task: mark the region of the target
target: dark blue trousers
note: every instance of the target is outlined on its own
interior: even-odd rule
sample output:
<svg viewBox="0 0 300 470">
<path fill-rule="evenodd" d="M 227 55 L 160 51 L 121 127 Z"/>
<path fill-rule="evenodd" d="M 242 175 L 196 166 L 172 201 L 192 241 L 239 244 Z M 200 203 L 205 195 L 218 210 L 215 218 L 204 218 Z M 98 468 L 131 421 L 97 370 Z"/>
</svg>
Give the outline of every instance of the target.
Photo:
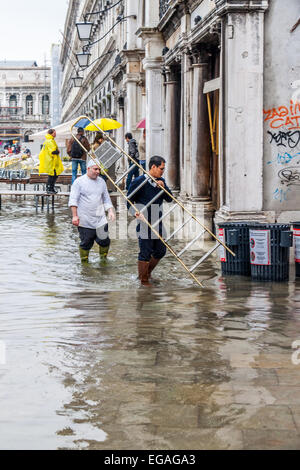
<svg viewBox="0 0 300 470">
<path fill-rule="evenodd" d="M 81 242 L 80 245 L 81 248 L 88 251 L 93 247 L 94 241 L 100 246 L 105 247 L 110 245 L 110 240 L 108 234 L 108 223 L 99 229 L 93 229 L 81 227 L 78 227 L 79 234 Z"/>
<path fill-rule="evenodd" d="M 135 178 L 139 177 L 139 169 L 135 164 L 131 162 L 130 167 L 130 168 L 133 167 L 133 168 L 128 174 L 126 182 L 126 190 L 130 189 L 129 188 L 133 177 Z"/>
<path fill-rule="evenodd" d="M 145 239 L 139 238 L 139 245 L 140 251 L 138 259 L 140 261 L 150 261 L 151 257 L 155 258 L 156 259 L 161 259 L 165 256 L 166 252 L 166 248 L 162 241 L 159 239 Z"/>
</svg>

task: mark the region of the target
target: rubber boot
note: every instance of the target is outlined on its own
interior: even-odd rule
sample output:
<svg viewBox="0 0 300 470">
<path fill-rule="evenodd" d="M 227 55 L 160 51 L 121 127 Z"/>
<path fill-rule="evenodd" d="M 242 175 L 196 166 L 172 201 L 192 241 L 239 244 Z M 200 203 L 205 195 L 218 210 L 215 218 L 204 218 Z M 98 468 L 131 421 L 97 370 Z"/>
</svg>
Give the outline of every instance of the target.
<svg viewBox="0 0 300 470">
<path fill-rule="evenodd" d="M 108 254 L 110 246 L 109 245 L 104 247 L 100 246 L 99 245 L 99 249 L 100 259 L 102 261 L 106 261 L 107 259 Z"/>
<path fill-rule="evenodd" d="M 149 275 L 149 279 L 151 279 L 151 274 L 154 269 L 157 265 L 159 263 L 160 259 L 158 259 L 151 257 L 149 264 L 149 268 L 148 271 Z"/>
<path fill-rule="evenodd" d="M 80 253 L 81 262 L 84 263 L 88 263 L 89 254 L 89 250 L 85 250 L 80 247 L 79 249 Z"/>
<path fill-rule="evenodd" d="M 140 281 L 143 286 L 151 286 L 150 282 L 149 281 L 149 262 L 143 261 L 138 261 L 138 272 Z"/>
<path fill-rule="evenodd" d="M 56 190 L 55 187 L 54 183 L 53 182 L 50 186 L 49 190 L 47 191 L 51 194 L 57 194 L 58 192 L 57 188 Z"/>
<path fill-rule="evenodd" d="M 49 183 L 51 184 L 47 184 L 47 190 L 46 188 L 47 194 L 52 194 L 50 195 L 57 194 L 58 192 L 55 188 L 54 183 Z"/>
</svg>

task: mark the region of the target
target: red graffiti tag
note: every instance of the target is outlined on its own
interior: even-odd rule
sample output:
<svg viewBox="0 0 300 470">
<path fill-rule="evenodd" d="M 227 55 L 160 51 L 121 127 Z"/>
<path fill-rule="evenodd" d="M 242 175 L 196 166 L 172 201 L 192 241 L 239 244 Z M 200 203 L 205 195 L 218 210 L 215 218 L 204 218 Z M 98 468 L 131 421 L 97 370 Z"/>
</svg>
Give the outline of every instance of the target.
<svg viewBox="0 0 300 470">
<path fill-rule="evenodd" d="M 293 101 L 290 101 L 290 107 L 284 106 L 279 106 L 276 108 L 272 108 L 268 110 L 263 110 L 265 116 L 263 121 L 269 121 L 269 124 L 272 129 L 277 129 L 283 126 L 290 130 L 295 129 L 300 129 L 300 103 L 298 102 L 294 104 Z"/>
</svg>

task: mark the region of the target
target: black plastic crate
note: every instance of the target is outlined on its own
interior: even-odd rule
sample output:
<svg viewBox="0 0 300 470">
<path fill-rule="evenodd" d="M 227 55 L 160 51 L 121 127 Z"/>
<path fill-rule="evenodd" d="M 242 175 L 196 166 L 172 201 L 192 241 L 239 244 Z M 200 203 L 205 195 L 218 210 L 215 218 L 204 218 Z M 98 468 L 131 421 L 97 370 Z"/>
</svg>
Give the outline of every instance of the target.
<svg viewBox="0 0 300 470">
<path fill-rule="evenodd" d="M 290 229 L 290 224 L 258 224 L 249 226 L 250 248 L 251 272 L 251 276 L 253 280 L 264 281 L 275 281 L 280 282 L 289 280 L 289 261 L 290 247 L 293 246 L 293 233 Z"/>
<path fill-rule="evenodd" d="M 241 221 L 239 222 L 226 222 L 219 224 L 218 237 L 223 236 L 219 229 L 223 230 L 224 239 L 224 243 L 234 252 L 236 256 L 232 256 L 229 252 L 224 249 L 224 257 L 221 259 L 222 275 L 240 275 L 251 276 L 251 270 L 249 246 L 249 225 L 253 226 L 253 222 Z"/>
</svg>

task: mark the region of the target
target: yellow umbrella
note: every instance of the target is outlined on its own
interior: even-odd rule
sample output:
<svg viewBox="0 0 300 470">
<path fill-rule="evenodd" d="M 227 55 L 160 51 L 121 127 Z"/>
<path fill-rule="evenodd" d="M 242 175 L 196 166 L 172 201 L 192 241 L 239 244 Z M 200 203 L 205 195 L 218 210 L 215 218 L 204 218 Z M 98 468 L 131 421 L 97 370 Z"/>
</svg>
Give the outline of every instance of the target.
<svg viewBox="0 0 300 470">
<path fill-rule="evenodd" d="M 123 126 L 117 121 L 112 119 L 106 118 L 100 118 L 102 119 L 97 119 L 93 121 L 101 130 L 106 131 L 107 131 L 119 128 Z M 99 131 L 99 130 L 94 124 L 90 123 L 86 128 L 85 126 L 85 130 L 90 131 Z"/>
</svg>

